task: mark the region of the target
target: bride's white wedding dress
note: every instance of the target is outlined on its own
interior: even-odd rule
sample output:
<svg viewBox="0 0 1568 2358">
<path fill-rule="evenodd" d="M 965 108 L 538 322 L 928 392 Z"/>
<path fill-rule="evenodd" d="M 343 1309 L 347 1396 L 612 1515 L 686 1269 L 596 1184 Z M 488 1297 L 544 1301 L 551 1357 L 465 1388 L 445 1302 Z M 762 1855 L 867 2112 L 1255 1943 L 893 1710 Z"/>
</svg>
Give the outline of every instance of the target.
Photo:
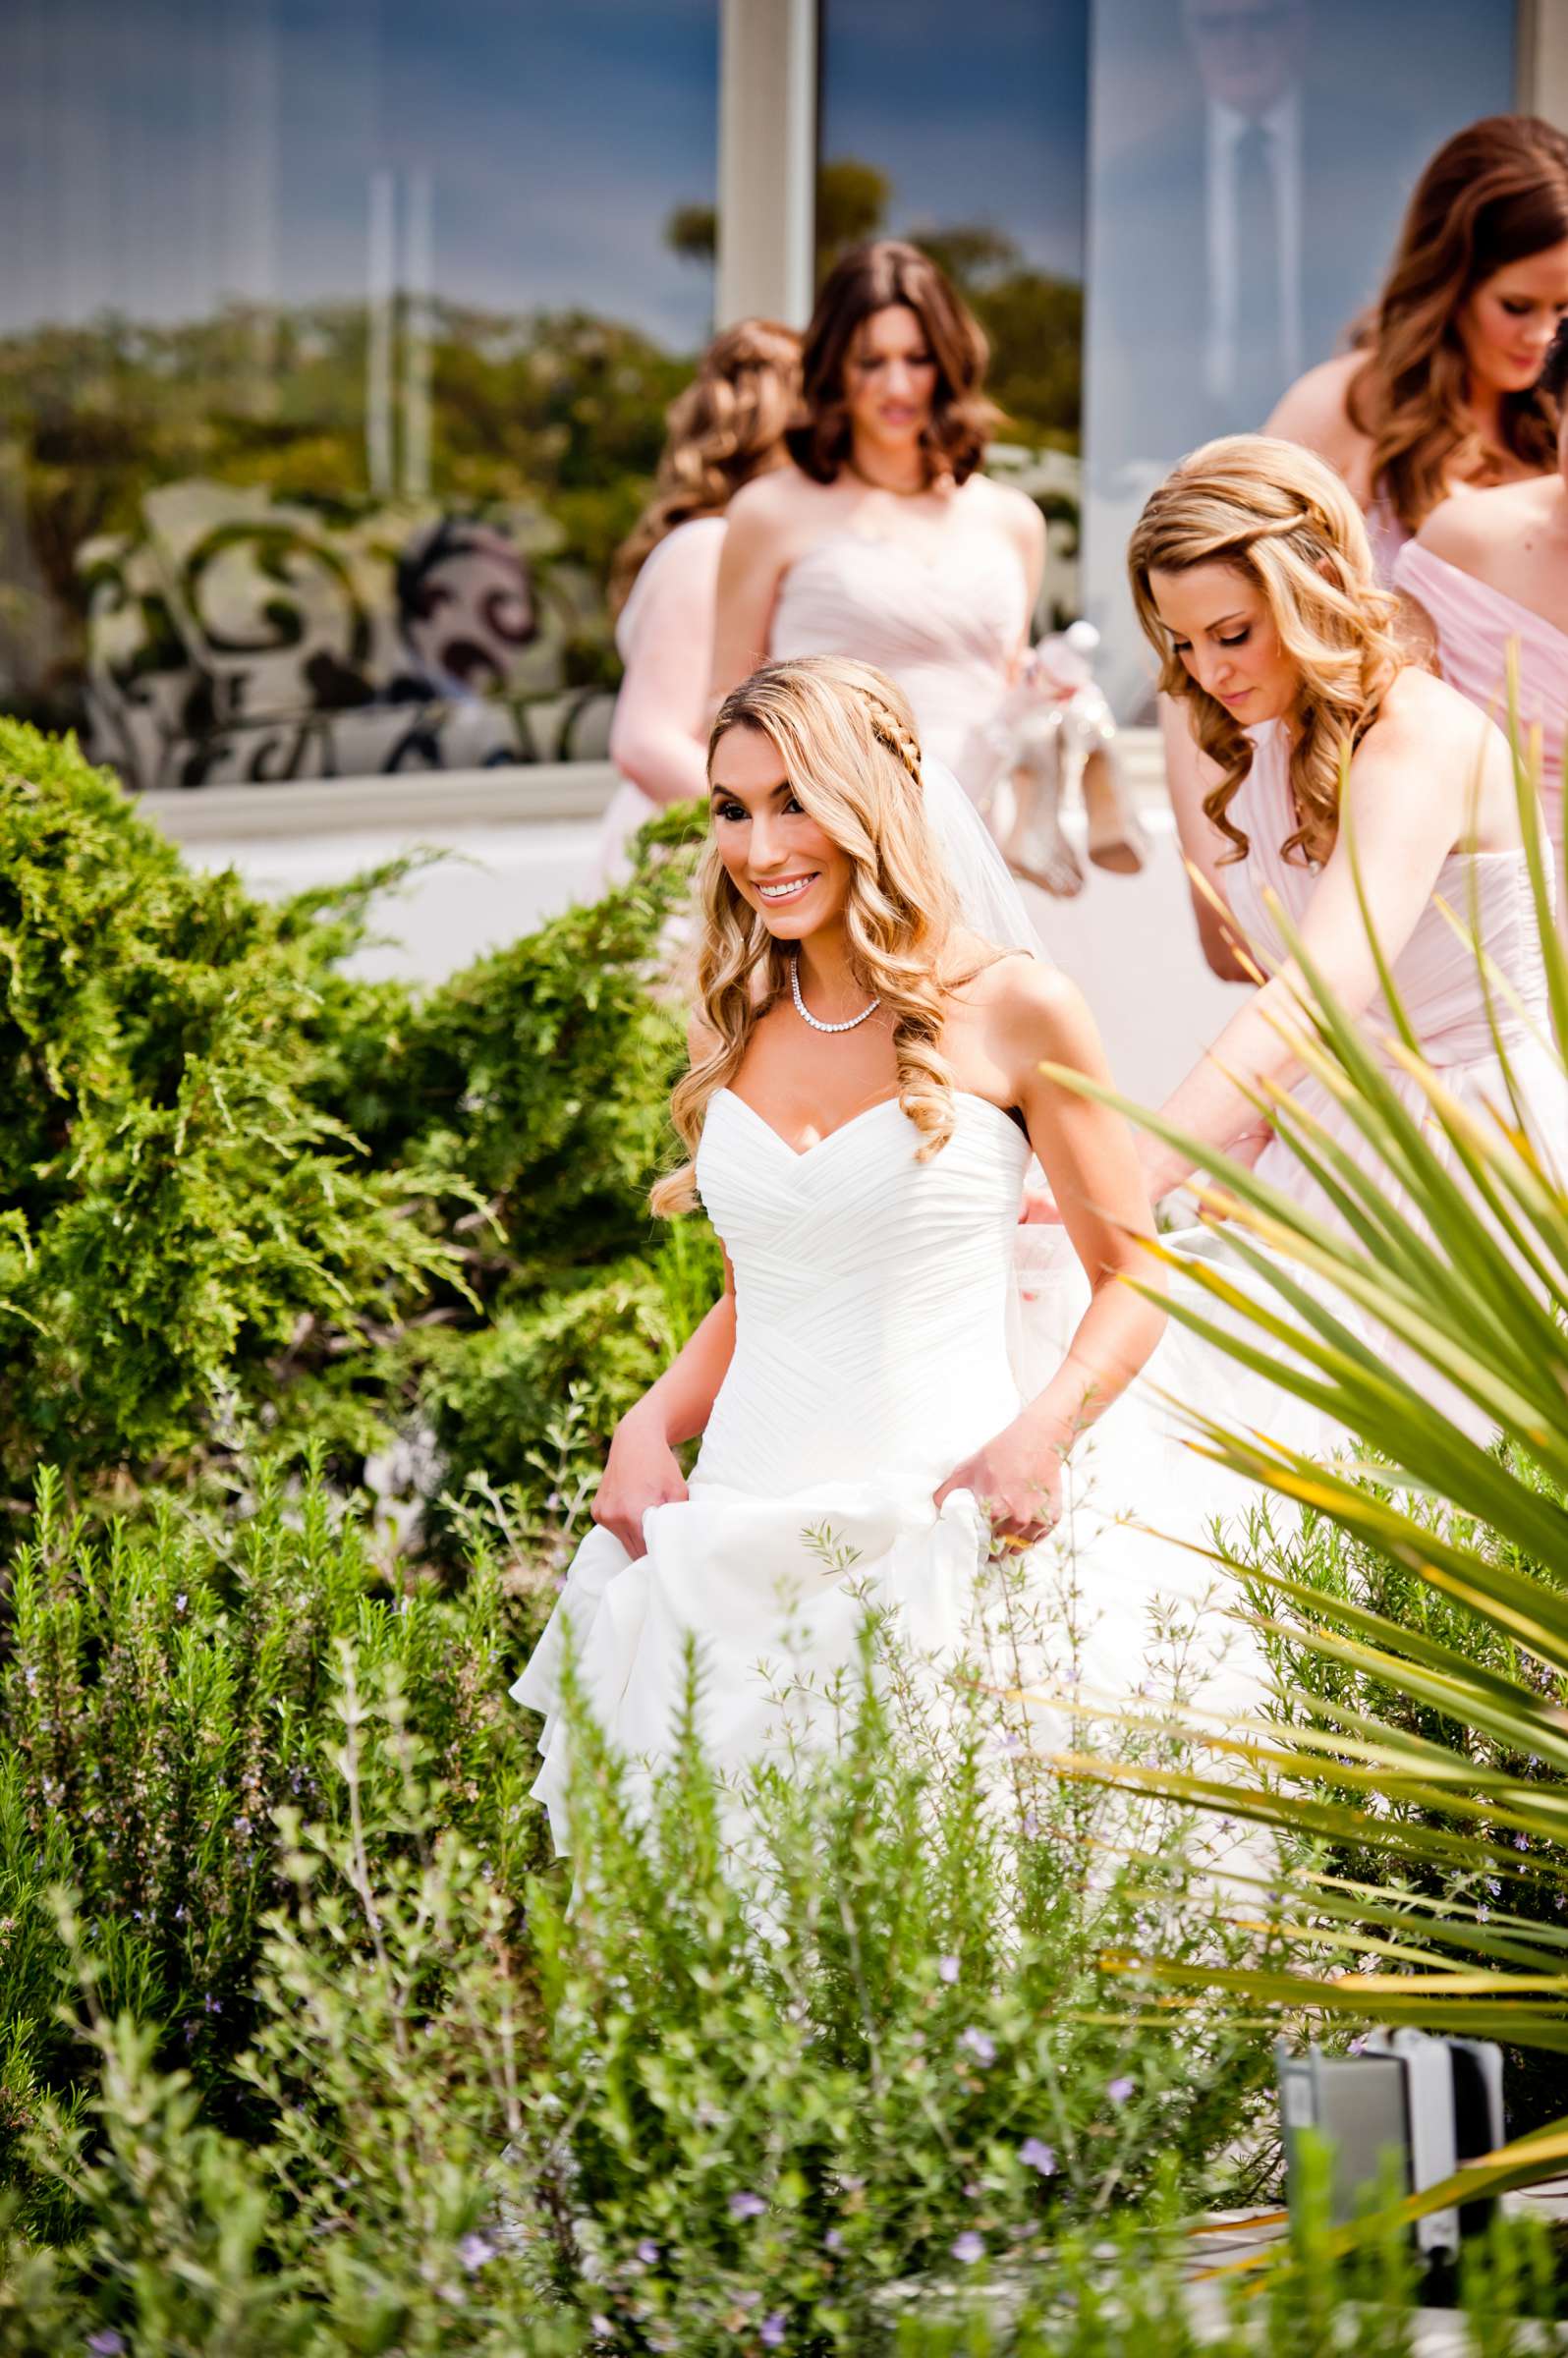
<svg viewBox="0 0 1568 2358">
<path fill-rule="evenodd" d="M 902 1645 L 931 1669 L 954 1663 L 973 1647 L 989 1532 L 976 1499 L 958 1490 L 937 1511 L 932 1495 L 965 1458 L 1006 1427 L 1047 1376 L 1088 1296 L 1062 1232 L 1017 1227 L 1029 1146 L 1016 1120 L 989 1100 L 957 1091 L 953 1137 L 928 1162 L 915 1160 L 920 1136 L 894 1099 L 877 1102 L 804 1151 L 795 1151 L 741 1096 L 721 1088 L 710 1101 L 696 1162 L 700 1192 L 736 1273 L 736 1344 L 684 1501 L 655 1507 L 644 1517 L 645 1555 L 634 1563 L 611 1534 L 595 1527 L 579 1549 L 555 1612 L 513 1696 L 545 1716 L 537 1792 L 565 1848 L 569 1736 L 559 1707 L 569 1644 L 584 1703 L 638 1774 L 669 1752 L 686 1694 L 688 1639 L 699 1641 L 699 1727 L 709 1758 L 723 1772 L 831 1736 L 834 1689 L 856 1662 L 867 1606 L 891 1608 Z M 1206 1710 L 1240 1710 L 1258 1694 L 1252 1641 L 1204 1603 L 1213 1570 L 1170 1540 L 1204 1540 L 1211 1517 L 1242 1505 L 1251 1493 L 1179 1445 L 1171 1418 L 1144 1395 L 1117 1401 L 1074 1452 L 1063 1525 L 1025 1561 L 1045 1620 L 1060 1619 L 1064 1573 L 1079 1596 L 1084 1624 L 1073 1657 L 1074 1692 L 1122 1703 L 1148 1690 L 1156 1617 L 1168 1603 L 1223 1640 L 1197 1690 Z M 1259 1414 L 1259 1386 L 1173 1324 L 1150 1367 L 1162 1386 L 1244 1421 Z M 1014 1262 L 1021 1246 L 1052 1264 L 1036 1274 L 1022 1331 Z M 1270 1391 L 1274 1431 L 1291 1425 L 1291 1407 Z"/>
</svg>

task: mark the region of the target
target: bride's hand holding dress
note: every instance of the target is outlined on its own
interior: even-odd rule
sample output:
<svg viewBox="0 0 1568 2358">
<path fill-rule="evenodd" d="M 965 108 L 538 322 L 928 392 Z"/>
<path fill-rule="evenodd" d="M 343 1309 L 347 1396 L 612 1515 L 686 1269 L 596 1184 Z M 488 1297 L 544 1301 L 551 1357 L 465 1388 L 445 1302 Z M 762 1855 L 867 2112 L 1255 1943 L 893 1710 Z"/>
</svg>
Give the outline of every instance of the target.
<svg viewBox="0 0 1568 2358">
<path fill-rule="evenodd" d="M 651 1391 L 621 1419 L 612 1437 L 603 1474 L 591 1507 L 591 1521 L 621 1544 L 630 1562 L 640 1559 L 646 1551 L 643 1532 L 644 1517 L 650 1508 L 685 1501 L 689 1490 Z"/>
<path fill-rule="evenodd" d="M 735 1301 L 733 1272 L 726 1255 L 722 1294 L 661 1376 L 617 1424 L 591 1511 L 591 1522 L 619 1543 L 631 1562 L 645 1554 L 644 1518 L 650 1509 L 686 1501 L 690 1492 L 674 1449 L 704 1432 L 733 1356 L 735 1344 Z M 688 1030 L 694 1055 L 707 1037 L 695 1024 Z"/>
</svg>

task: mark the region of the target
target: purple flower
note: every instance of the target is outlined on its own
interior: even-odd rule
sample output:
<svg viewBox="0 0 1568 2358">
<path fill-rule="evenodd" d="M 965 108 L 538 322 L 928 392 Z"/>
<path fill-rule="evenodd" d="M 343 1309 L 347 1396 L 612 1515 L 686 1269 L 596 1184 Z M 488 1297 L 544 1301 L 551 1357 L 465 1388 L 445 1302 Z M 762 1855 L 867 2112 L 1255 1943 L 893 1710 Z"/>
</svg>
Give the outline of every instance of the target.
<svg viewBox="0 0 1568 2358">
<path fill-rule="evenodd" d="M 766 2209 L 764 2200 L 755 2192 L 749 2190 L 732 2194 L 728 2201 L 728 2210 L 732 2218 L 738 2220 L 749 2220 L 763 2215 Z"/>
<path fill-rule="evenodd" d="M 471 2273 L 476 2272 L 496 2256 L 496 2247 L 487 2237 L 476 2231 L 465 2235 L 457 2245 L 457 2255 L 463 2267 Z"/>
<path fill-rule="evenodd" d="M 183 1612 L 187 1609 L 188 1598 L 186 1593 L 182 1592 L 175 1597 L 174 1604 L 176 1612 Z"/>
<path fill-rule="evenodd" d="M 994 2062 L 996 2053 L 995 2043 L 987 2033 L 975 2027 L 969 2027 L 961 2034 L 959 2044 L 968 2049 L 981 2066 L 987 2066 Z"/>
<path fill-rule="evenodd" d="M 951 2247 L 952 2256 L 963 2264 L 973 2264 L 984 2257 L 986 2248 L 983 2237 L 975 2229 L 967 2229 L 958 2236 Z"/>
<path fill-rule="evenodd" d="M 660 2248 L 656 2241 L 644 2237 L 635 2248 L 635 2256 L 644 2267 L 650 2268 L 657 2264 L 660 2257 Z"/>
<path fill-rule="evenodd" d="M 106 2328 L 97 2330 L 86 2337 L 85 2348 L 96 2358 L 120 2358 L 120 2354 L 125 2352 L 127 2346 L 121 2334 L 113 2329 Z"/>
<path fill-rule="evenodd" d="M 590 2328 L 595 2336 L 604 2339 L 610 2338 L 615 2330 L 612 2321 L 603 2313 L 595 2312 L 590 2319 Z"/>
<path fill-rule="evenodd" d="M 960 1958 L 955 1954 L 944 1954 L 938 1959 L 937 1968 L 938 1977 L 945 1984 L 950 1986 L 957 1983 L 960 1973 Z"/>
<path fill-rule="evenodd" d="M 759 2337 L 764 2347 L 771 2348 L 783 2347 L 786 2336 L 786 2319 L 783 2312 L 771 2312 L 761 2323 Z"/>
<path fill-rule="evenodd" d="M 1484 1922 L 1489 1919 L 1489 1909 L 1484 1902 L 1476 1907 L 1475 1914 L 1478 1921 Z"/>
<path fill-rule="evenodd" d="M 1520 1851 L 1527 1851 L 1529 1846 L 1527 1835 L 1523 1832 L 1518 1832 L 1514 1838 L 1514 1847 Z"/>
<path fill-rule="evenodd" d="M 844 2241 L 841 2231 L 835 2227 L 827 2229 L 823 2237 L 823 2248 L 834 2255 L 841 2253 L 844 2248 Z"/>
<path fill-rule="evenodd" d="M 971 2181 L 964 2184 L 963 2192 L 966 2199 L 973 2201 L 980 2199 L 984 2189 L 980 2181 Z"/>
<path fill-rule="evenodd" d="M 1020 2161 L 1028 2167 L 1035 2169 L 1044 2178 L 1055 2174 L 1057 2165 L 1054 2150 L 1036 2137 L 1032 2136 L 1023 2143 L 1019 2151 Z"/>
<path fill-rule="evenodd" d="M 1122 2105 L 1134 2094 L 1136 2083 L 1130 2076 L 1120 2075 L 1112 2080 L 1107 2086 L 1106 2095 L 1111 2103 L 1118 2105 Z"/>
</svg>

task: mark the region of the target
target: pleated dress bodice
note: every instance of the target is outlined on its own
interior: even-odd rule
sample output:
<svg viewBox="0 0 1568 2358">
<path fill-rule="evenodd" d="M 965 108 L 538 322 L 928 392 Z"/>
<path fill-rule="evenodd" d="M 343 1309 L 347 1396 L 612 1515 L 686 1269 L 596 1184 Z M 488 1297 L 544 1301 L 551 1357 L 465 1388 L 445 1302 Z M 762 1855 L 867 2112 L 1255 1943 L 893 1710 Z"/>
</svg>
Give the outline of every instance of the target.
<svg viewBox="0 0 1568 2358">
<path fill-rule="evenodd" d="M 1020 1405 L 1007 1339 L 1018 1212 L 1029 1149 L 1017 1125 L 991 1101 L 956 1091 L 953 1136 L 928 1161 L 916 1160 L 922 1135 L 893 1099 L 875 1103 L 803 1152 L 796 1152 L 746 1101 L 726 1088 L 711 1098 L 697 1159 L 699 1189 L 735 1270 L 736 1348 L 693 1478 L 757 1493 L 786 1494 L 877 1468 L 902 1485 L 935 1487 L 962 1457 L 1007 1424 Z"/>
</svg>

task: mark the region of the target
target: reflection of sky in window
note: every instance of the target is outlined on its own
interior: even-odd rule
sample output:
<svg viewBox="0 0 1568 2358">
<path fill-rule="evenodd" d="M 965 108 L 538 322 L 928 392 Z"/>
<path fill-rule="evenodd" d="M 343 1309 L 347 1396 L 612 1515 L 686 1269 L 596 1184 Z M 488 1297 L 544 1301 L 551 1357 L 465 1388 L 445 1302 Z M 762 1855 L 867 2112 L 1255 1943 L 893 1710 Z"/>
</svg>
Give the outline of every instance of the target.
<svg viewBox="0 0 1568 2358">
<path fill-rule="evenodd" d="M 1380 286 L 1413 187 L 1429 155 L 1462 125 L 1514 103 L 1515 9 L 1500 0 L 1094 0 L 1094 69 L 1091 114 L 1090 216 L 1093 273 L 1088 316 L 1085 603 L 1104 635 L 1099 673 L 1124 713 L 1146 709 L 1151 666 L 1126 592 L 1125 543 L 1144 498 L 1183 451 L 1235 424 L 1210 377 L 1215 312 L 1208 286 L 1210 193 L 1205 86 L 1187 20 L 1205 11 L 1218 20 L 1210 37 L 1245 45 L 1256 76 L 1261 42 L 1281 42 L 1274 60 L 1294 96 L 1300 243 L 1296 274 L 1303 366 L 1327 359 Z M 1209 56 L 1209 85 L 1225 69 Z"/>
<path fill-rule="evenodd" d="M 8 263 L 0 289 L 0 325 L 85 317 L 112 306 L 143 319 L 199 317 L 230 294 L 288 304 L 364 295 L 370 173 L 380 169 L 430 174 L 435 292 L 448 299 L 504 311 L 577 307 L 635 324 L 677 348 L 691 349 L 707 333 L 712 274 L 668 251 L 663 225 L 678 204 L 712 202 L 716 179 L 717 0 L 573 0 L 569 8 L 521 7 L 516 0 L 468 0 L 456 11 L 405 0 L 7 0 L 0 98 L 0 201 L 8 226 Z"/>
<path fill-rule="evenodd" d="M 1036 267 L 1075 280 L 1083 277 L 1088 0 L 978 0 L 960 12 L 947 0 L 823 0 L 820 154 L 829 161 L 850 156 L 877 165 L 894 183 L 888 229 L 983 224 L 1004 230 Z"/>
</svg>

